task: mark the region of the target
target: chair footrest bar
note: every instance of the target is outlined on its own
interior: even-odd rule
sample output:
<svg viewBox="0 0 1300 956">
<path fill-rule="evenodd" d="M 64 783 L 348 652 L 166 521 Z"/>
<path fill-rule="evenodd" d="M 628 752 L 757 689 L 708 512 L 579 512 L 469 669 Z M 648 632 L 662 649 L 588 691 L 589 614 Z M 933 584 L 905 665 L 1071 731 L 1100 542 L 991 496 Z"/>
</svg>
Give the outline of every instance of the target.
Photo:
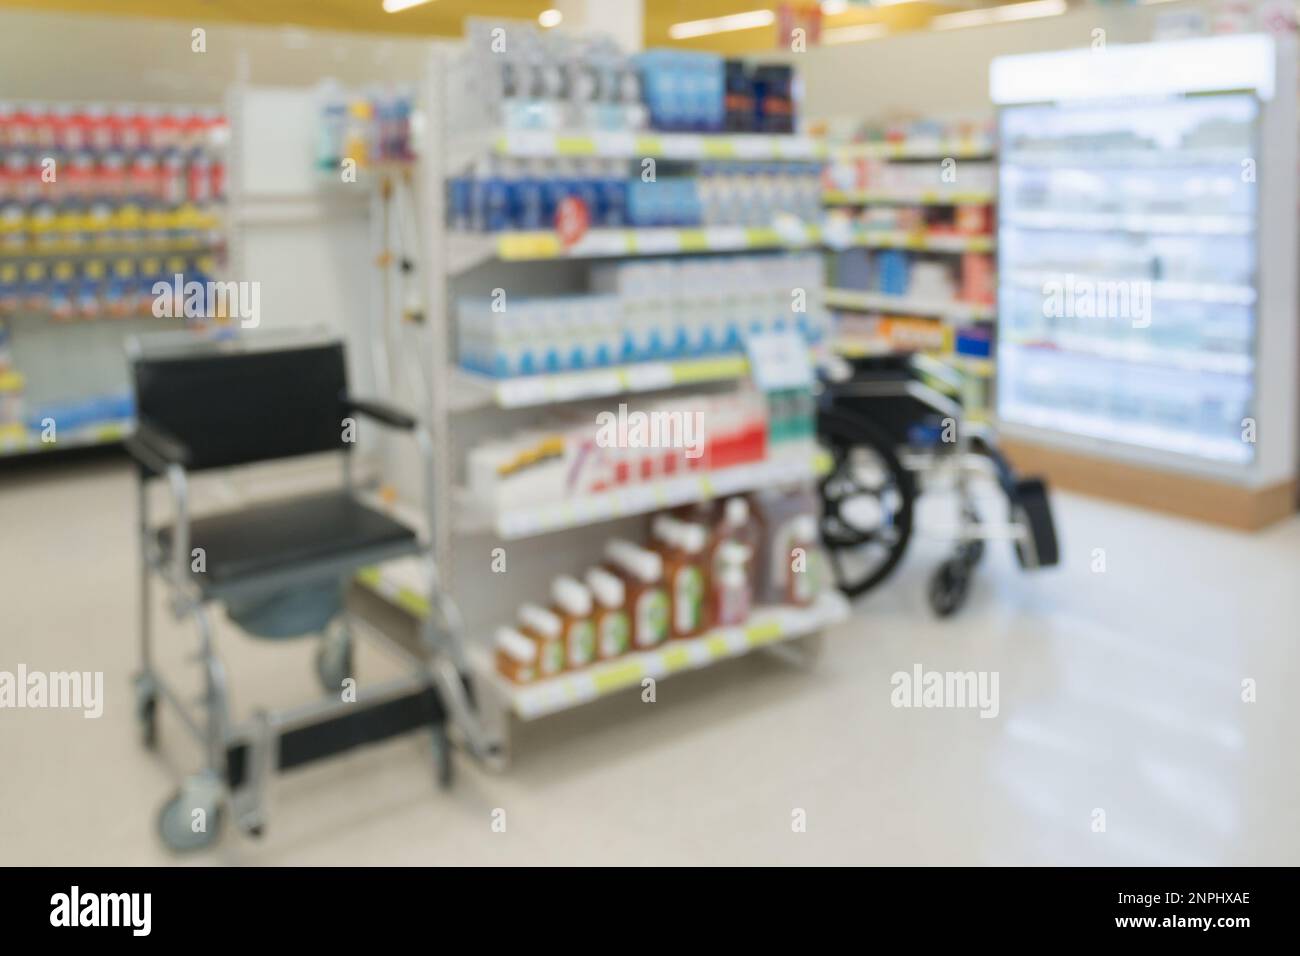
<svg viewBox="0 0 1300 956">
<path fill-rule="evenodd" d="M 288 770 L 350 750 L 445 721 L 445 711 L 436 690 L 426 685 L 405 695 L 369 704 L 359 702 L 331 717 L 283 731 L 277 737 L 274 767 L 279 770 Z M 227 747 L 227 773 L 231 789 L 242 786 L 250 772 L 251 745 L 242 741 Z"/>
</svg>

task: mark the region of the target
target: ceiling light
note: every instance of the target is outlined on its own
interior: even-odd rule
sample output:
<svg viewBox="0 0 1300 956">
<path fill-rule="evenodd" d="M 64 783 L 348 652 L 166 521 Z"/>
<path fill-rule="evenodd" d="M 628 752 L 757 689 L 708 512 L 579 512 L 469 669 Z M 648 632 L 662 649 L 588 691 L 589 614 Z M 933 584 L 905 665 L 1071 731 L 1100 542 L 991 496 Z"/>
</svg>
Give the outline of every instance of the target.
<svg viewBox="0 0 1300 956">
<path fill-rule="evenodd" d="M 557 26 L 563 21 L 563 15 L 560 10 L 552 8 L 542 11 L 538 16 L 538 22 L 541 27 L 549 29 Z"/>
<path fill-rule="evenodd" d="M 1000 6 L 981 8 L 937 16 L 928 21 L 930 29 L 938 30 L 960 28 L 1059 15 L 1065 13 L 1067 8 L 1066 0 L 1031 0 L 1033 1 Z"/>
<path fill-rule="evenodd" d="M 676 23 L 669 28 L 669 36 L 676 40 L 687 39 L 719 33 L 743 30 L 769 26 L 775 22 L 775 13 L 770 10 L 755 10 L 747 12 L 706 19 Z"/>
<path fill-rule="evenodd" d="M 888 27 L 882 23 L 872 23 L 822 30 L 820 43 L 827 45 L 858 42 L 878 38 L 888 33 Z"/>
<path fill-rule="evenodd" d="M 382 9 L 388 13 L 397 13 L 418 6 L 431 2 L 433 0 L 383 0 Z"/>
</svg>

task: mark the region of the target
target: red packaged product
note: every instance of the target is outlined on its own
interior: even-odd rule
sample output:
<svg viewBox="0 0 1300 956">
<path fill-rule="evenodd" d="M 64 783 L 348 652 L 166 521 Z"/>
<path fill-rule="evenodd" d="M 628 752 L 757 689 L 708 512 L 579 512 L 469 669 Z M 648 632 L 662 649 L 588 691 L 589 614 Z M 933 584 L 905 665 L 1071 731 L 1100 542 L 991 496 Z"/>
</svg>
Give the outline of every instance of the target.
<svg viewBox="0 0 1300 956">
<path fill-rule="evenodd" d="M 210 164 L 206 156 L 201 152 L 195 152 L 190 155 L 187 179 L 187 196 L 190 202 L 199 205 L 205 205 L 211 198 L 211 183 Z"/>
<path fill-rule="evenodd" d="M 86 109 L 86 128 L 88 135 L 90 148 L 97 151 L 108 151 L 114 147 L 113 129 L 108 112 L 103 106 L 93 105 Z"/>
<path fill-rule="evenodd" d="M 26 148 L 34 145 L 34 123 L 32 109 L 27 104 L 19 104 L 14 110 L 10 122 L 9 145 L 14 148 Z"/>
<path fill-rule="evenodd" d="M 157 198 L 161 196 L 161 176 L 157 157 L 153 153 L 142 151 L 135 154 L 131 162 L 128 191 L 130 195 L 147 198 Z"/>
<path fill-rule="evenodd" d="M 135 121 L 136 114 L 134 110 L 121 107 L 114 110 L 111 122 L 113 133 L 113 142 L 117 144 L 117 149 L 126 152 L 133 152 L 144 149 L 144 142 L 143 131 Z"/>
</svg>

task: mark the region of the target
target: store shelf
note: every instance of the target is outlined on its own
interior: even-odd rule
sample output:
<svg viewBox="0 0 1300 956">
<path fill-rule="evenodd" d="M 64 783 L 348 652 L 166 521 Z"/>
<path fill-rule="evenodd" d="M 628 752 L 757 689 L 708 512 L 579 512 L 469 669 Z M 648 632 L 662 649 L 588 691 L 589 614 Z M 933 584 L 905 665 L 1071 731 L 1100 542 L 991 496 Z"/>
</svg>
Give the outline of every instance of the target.
<svg viewBox="0 0 1300 956">
<path fill-rule="evenodd" d="M 1246 354 L 1231 354 L 1218 352 L 1160 348 L 1137 342 L 1128 342 L 1094 336 L 1057 333 L 1049 340 L 1009 339 L 1005 346 L 1028 350 L 1041 350 L 1082 355 L 1144 366 L 1171 368 L 1187 371 L 1247 376 L 1254 372 L 1255 364 L 1253 357 Z"/>
<path fill-rule="evenodd" d="M 996 202 L 995 194 L 987 192 L 966 192 L 930 190 L 917 192 L 853 191 L 830 190 L 823 193 L 823 203 L 830 206 L 847 205 L 891 204 L 896 205 L 975 205 L 992 204 Z"/>
<path fill-rule="evenodd" d="M 39 433 L 24 431 L 17 435 L 10 434 L 0 431 L 0 457 L 18 455 L 36 452 L 48 452 L 116 443 L 123 439 L 132 426 L 132 422 L 128 420 L 113 420 L 82 426 L 78 428 L 56 432 L 57 440 L 53 442 L 41 442 Z"/>
<path fill-rule="evenodd" d="M 991 305 L 985 305 L 952 301 L 929 300 L 853 289 L 827 288 L 824 294 L 824 301 L 827 306 L 852 310 L 877 311 L 922 316 L 932 316 L 951 321 L 987 321 L 995 318 L 995 308 Z"/>
<path fill-rule="evenodd" d="M 991 359 L 929 349 L 919 349 L 903 348 L 888 340 L 875 340 L 844 338 L 835 342 L 833 346 L 835 353 L 846 358 L 861 358 L 906 355 L 919 355 L 935 359 L 976 378 L 992 378 L 995 373 L 995 364 Z"/>
<path fill-rule="evenodd" d="M 1199 166 L 1229 165 L 1239 169 L 1243 156 L 1238 149 L 1192 149 L 1177 151 L 1133 149 L 1129 150 L 1015 150 L 1003 152 L 1002 160 L 1006 165 L 1018 167 L 1091 170 L 1100 167 L 1117 167 L 1147 169 L 1182 169 Z"/>
<path fill-rule="evenodd" d="M 969 235 L 954 233 L 944 233 L 891 230 L 856 230 L 844 241 L 843 245 L 873 248 L 885 248 L 946 253 L 989 252 L 995 248 L 995 239 L 989 235 Z"/>
<path fill-rule="evenodd" d="M 1031 270 L 1023 269 L 1004 272 L 1004 281 L 1019 288 L 1043 291 L 1049 283 L 1064 287 L 1067 277 L 1072 285 L 1063 289 L 1068 298 L 1071 289 L 1083 289 L 1091 287 L 1101 293 L 1112 287 L 1120 287 L 1143 283 L 1150 283 L 1152 297 L 1161 300 L 1204 302 L 1227 305 L 1253 305 L 1258 297 L 1254 286 L 1240 284 L 1153 280 L 1138 276 L 1111 276 L 1074 272 L 1064 268 L 1058 271 Z"/>
<path fill-rule="evenodd" d="M 493 149 L 498 155 L 518 157 L 584 157 L 627 158 L 652 157 L 674 160 L 783 160 L 799 161 L 821 159 L 827 155 L 826 144 L 820 140 L 796 135 L 659 133 L 651 131 L 570 131 L 518 130 L 501 133 L 493 142 Z"/>
<path fill-rule="evenodd" d="M 1255 225 L 1252 217 L 1242 215 L 1121 213 L 1042 210 L 1022 210 L 1003 210 L 999 218 L 999 228 L 1094 232 L 1113 232 L 1147 234 L 1250 236 L 1254 234 Z"/>
<path fill-rule="evenodd" d="M 909 354 L 914 350 L 902 349 L 889 340 L 866 340 L 847 338 L 843 338 L 835 341 L 832 345 L 832 351 L 846 358 L 860 358 Z"/>
<path fill-rule="evenodd" d="M 530 684 L 517 685 L 500 676 L 485 653 L 476 659 L 476 668 L 499 692 L 512 711 L 522 720 L 531 720 L 574 707 L 640 684 L 644 678 L 662 679 L 675 673 L 706 667 L 716 662 L 745 655 L 755 649 L 817 633 L 849 616 L 848 601 L 836 591 L 827 591 L 808 607 L 776 606 L 757 608 L 744 626 L 714 629 L 696 638 L 671 640 L 655 649 L 638 652 Z"/>
<path fill-rule="evenodd" d="M 458 489 L 456 496 L 457 529 L 461 534 L 493 533 L 501 539 L 513 540 L 665 509 L 756 489 L 807 481 L 816 476 L 817 458 L 810 447 L 808 455 L 790 456 L 708 472 L 635 484 L 614 491 L 572 498 L 566 501 L 514 507 L 493 512 L 468 489 Z"/>
<path fill-rule="evenodd" d="M 1240 465 L 1248 464 L 1254 456 L 1254 445 L 1239 439 L 1224 438 L 1173 429 L 1158 423 L 1116 418 L 1108 414 L 1073 411 L 1069 409 L 1008 401 L 999 406 L 999 419 L 1005 423 L 1027 426 L 1051 435 L 1077 436 L 1114 442 L 1139 448 Z"/>
<path fill-rule="evenodd" d="M 831 151 L 834 156 L 843 158 L 888 159 L 913 160 L 954 158 L 975 159 L 993 159 L 995 146 L 989 141 L 971 138 L 955 139 L 925 139 L 850 143 L 837 146 Z"/>
<path fill-rule="evenodd" d="M 450 237 L 449 259 L 453 271 L 461 271 L 490 260 L 521 261 L 622 257 L 810 247 L 819 243 L 821 234 L 819 227 L 800 223 L 786 227 L 755 228 L 735 227 L 616 229 L 593 229 L 573 244 L 566 246 L 555 232 L 547 231 L 483 234 L 453 233 Z"/>
<path fill-rule="evenodd" d="M 89 258 L 116 256 L 176 255 L 219 250 L 224 243 L 203 237 L 190 237 L 164 240 L 138 240 L 95 242 L 84 244 L 60 243 L 56 244 L 42 243 L 7 244 L 0 246 L 0 260 L 24 259 Z"/>
<path fill-rule="evenodd" d="M 672 362 L 648 362 L 580 371 L 497 379 L 464 370 L 457 370 L 453 399 L 458 410 L 489 406 L 520 408 L 623 394 L 652 391 L 696 383 L 736 379 L 748 374 L 748 361 L 742 354 Z"/>
<path fill-rule="evenodd" d="M 941 354 L 936 357 L 977 378 L 992 378 L 995 374 L 995 364 L 992 359 L 981 357 L 965 355 L 957 353 Z"/>
</svg>

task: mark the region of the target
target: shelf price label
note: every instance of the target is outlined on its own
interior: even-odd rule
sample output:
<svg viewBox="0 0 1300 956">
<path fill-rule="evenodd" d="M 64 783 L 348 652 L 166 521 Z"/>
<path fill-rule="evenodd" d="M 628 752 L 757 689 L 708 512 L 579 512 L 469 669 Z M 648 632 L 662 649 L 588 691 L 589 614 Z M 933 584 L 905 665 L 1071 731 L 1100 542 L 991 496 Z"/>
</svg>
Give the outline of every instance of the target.
<svg viewBox="0 0 1300 956">
<path fill-rule="evenodd" d="M 811 359 L 807 344 L 799 333 L 794 331 L 775 331 L 750 335 L 746 343 L 753 380 L 759 389 L 766 392 L 784 390 L 811 388 L 813 384 L 813 373 Z"/>
</svg>

